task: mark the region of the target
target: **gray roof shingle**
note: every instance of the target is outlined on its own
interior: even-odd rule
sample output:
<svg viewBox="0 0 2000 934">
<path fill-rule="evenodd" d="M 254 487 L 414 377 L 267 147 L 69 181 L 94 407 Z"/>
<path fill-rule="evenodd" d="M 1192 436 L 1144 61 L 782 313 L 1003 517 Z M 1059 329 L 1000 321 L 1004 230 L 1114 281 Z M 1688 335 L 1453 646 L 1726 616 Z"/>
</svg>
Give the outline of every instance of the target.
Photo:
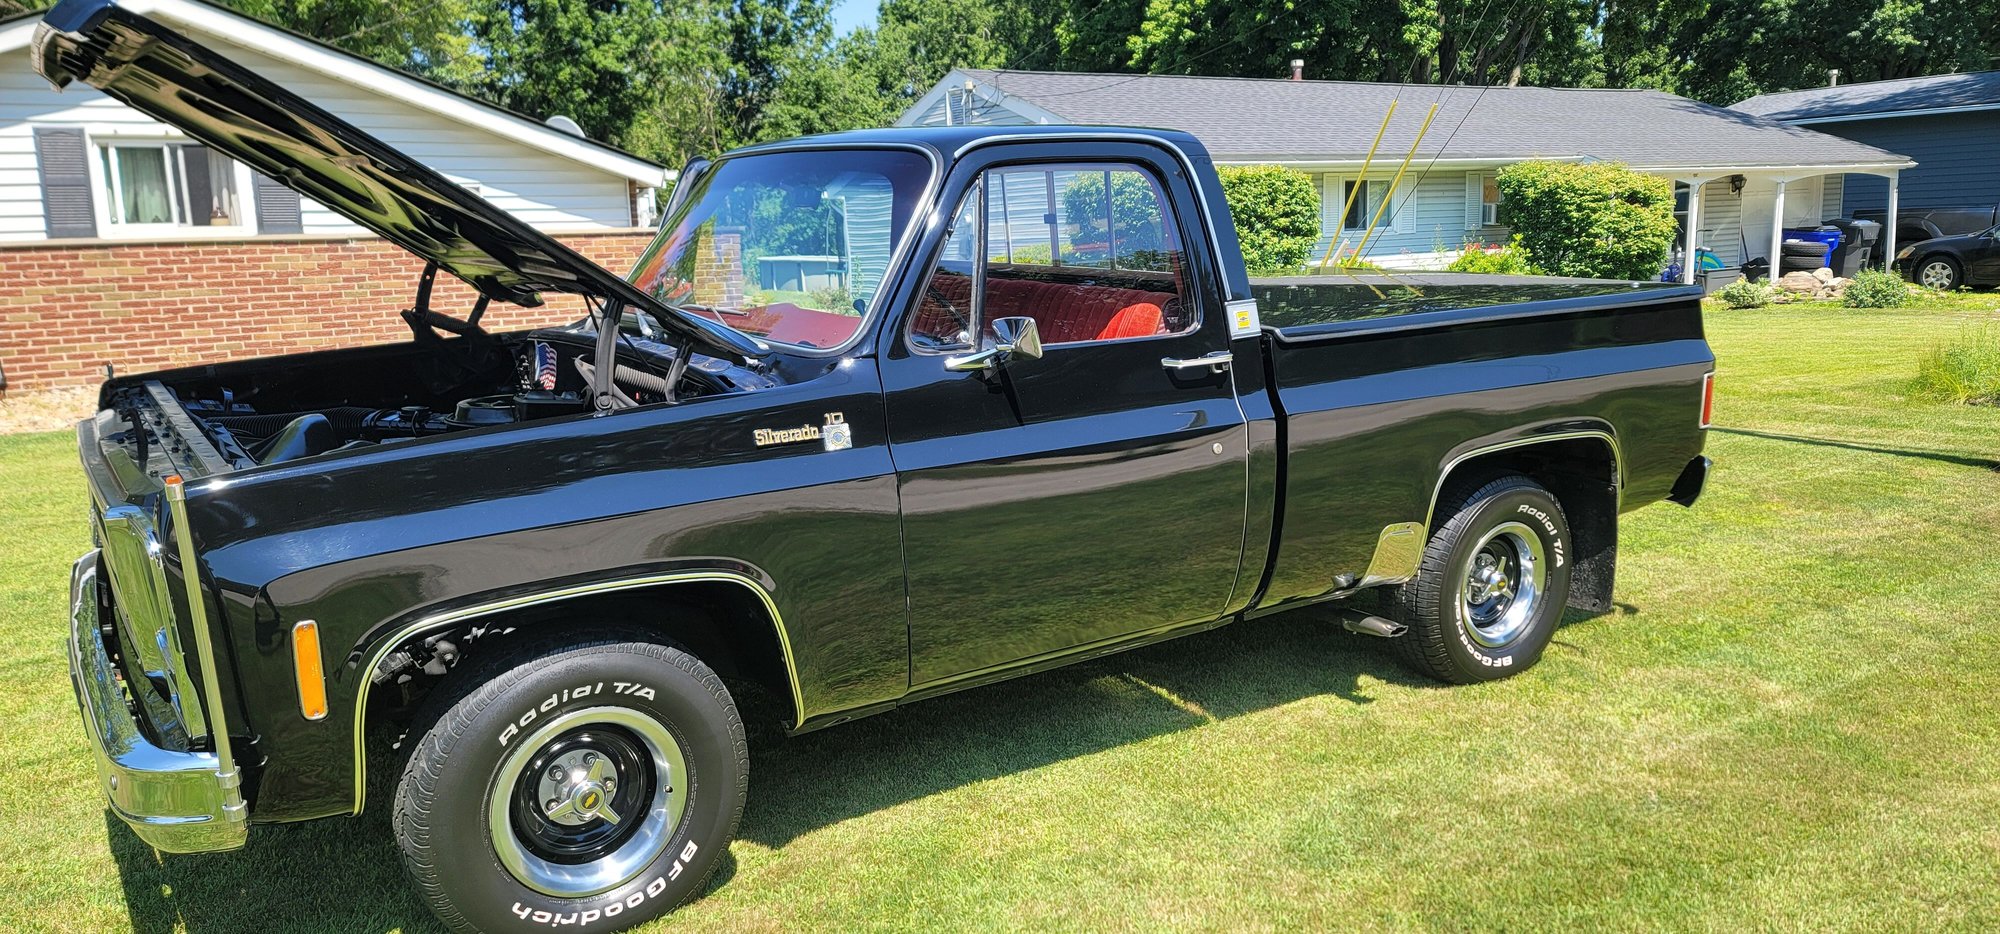
<svg viewBox="0 0 2000 934">
<path fill-rule="evenodd" d="M 1221 159 L 1268 159 L 1299 162 L 1357 160 L 1365 155 L 1391 102 L 1400 101 L 1380 151 L 1398 160 L 1407 152 L 1432 102 L 1441 106 L 1418 152 L 1418 159 L 1589 158 L 1620 161 L 1641 168 L 1688 167 L 1741 168 L 1787 165 L 1897 165 L 1907 158 L 1864 144 L 1655 91 L 1422 85 L 1270 79 L 1005 71 L 963 69 L 962 75 L 1078 124 L 1161 126 L 1190 131 Z"/>
<path fill-rule="evenodd" d="M 1886 80 L 1765 94 L 1734 104 L 1731 109 L 1781 120 L 1795 120 L 2000 104 L 2000 71 L 1981 72 Z"/>
</svg>

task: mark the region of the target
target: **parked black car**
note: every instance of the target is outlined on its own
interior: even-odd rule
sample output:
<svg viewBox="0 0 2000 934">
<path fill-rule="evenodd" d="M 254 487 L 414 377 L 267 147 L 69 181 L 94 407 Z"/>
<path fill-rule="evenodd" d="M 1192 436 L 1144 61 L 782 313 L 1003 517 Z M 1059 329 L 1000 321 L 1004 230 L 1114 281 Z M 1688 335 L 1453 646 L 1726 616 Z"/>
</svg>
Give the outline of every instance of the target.
<svg viewBox="0 0 2000 934">
<path fill-rule="evenodd" d="M 119 376 L 77 433 L 99 546 L 74 565 L 68 654 L 111 807 L 150 845 L 179 852 L 241 847 L 253 825 L 360 813 L 370 796 L 384 803 L 423 899 L 459 930 L 616 929 L 663 913 L 699 893 L 733 840 L 749 787 L 750 758 L 733 686 L 762 685 L 792 732 L 824 728 L 907 703 L 1307 604 L 1380 594 L 1347 625 L 1393 641 L 1414 669 L 1450 683 L 1495 680 L 1536 664 L 1565 610 L 1610 607 L 1620 514 L 1663 499 L 1690 505 L 1702 491 L 1714 359 L 1703 335 L 1698 289 L 1654 284 L 1489 277 L 1248 279 L 1211 158 L 1187 133 L 1098 127 L 961 127 L 859 132 L 754 147 L 688 167 L 657 238 L 628 277 L 610 273 L 333 115 L 110 0 L 64 0 L 36 36 L 37 67 L 55 83 L 89 83 L 374 230 L 495 300 L 527 302 L 548 291 L 585 295 L 593 312 L 572 326 L 501 334 L 414 302 L 411 342 Z M 846 270 L 841 296 L 757 295 L 746 265 L 803 229 Z M 370 723 L 394 727 L 405 763 L 392 787 L 367 787 Z"/>
<path fill-rule="evenodd" d="M 1977 233 L 1926 240 L 1899 249 L 1896 259 L 1897 269 L 1908 279 L 1933 289 L 1949 290 L 1964 286 L 2000 286 L 2000 226 L 1995 226 Z"/>
</svg>

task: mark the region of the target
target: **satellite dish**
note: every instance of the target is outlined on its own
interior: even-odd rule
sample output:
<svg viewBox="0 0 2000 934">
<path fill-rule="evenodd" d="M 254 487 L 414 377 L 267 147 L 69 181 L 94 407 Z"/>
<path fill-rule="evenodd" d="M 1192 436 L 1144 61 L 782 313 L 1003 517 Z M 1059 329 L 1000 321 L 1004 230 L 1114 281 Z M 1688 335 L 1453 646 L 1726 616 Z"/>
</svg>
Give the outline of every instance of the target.
<svg viewBox="0 0 2000 934">
<path fill-rule="evenodd" d="M 587 138 L 579 124 L 570 117 L 562 115 L 556 115 L 546 118 L 545 124 L 565 133 L 581 138 Z"/>
</svg>

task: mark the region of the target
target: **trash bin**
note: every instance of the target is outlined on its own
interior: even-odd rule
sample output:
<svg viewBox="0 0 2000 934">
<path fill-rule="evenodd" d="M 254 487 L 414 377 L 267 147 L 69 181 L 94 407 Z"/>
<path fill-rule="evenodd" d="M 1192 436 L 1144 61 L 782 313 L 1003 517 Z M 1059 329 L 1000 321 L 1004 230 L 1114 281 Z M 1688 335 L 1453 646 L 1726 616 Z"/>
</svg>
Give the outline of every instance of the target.
<svg viewBox="0 0 2000 934">
<path fill-rule="evenodd" d="M 1842 229 L 1829 223 L 1813 228 L 1790 228 L 1783 231 L 1784 240 L 1781 246 L 1781 272 L 1802 271 L 1812 271 L 1832 265 L 1834 253 L 1843 240 Z"/>
<path fill-rule="evenodd" d="M 1840 229 L 1842 236 L 1840 245 L 1836 249 L 1830 265 L 1837 275 L 1850 278 L 1869 265 L 1882 231 L 1882 225 L 1874 221 L 1849 218 L 1836 218 L 1828 223 Z"/>
</svg>

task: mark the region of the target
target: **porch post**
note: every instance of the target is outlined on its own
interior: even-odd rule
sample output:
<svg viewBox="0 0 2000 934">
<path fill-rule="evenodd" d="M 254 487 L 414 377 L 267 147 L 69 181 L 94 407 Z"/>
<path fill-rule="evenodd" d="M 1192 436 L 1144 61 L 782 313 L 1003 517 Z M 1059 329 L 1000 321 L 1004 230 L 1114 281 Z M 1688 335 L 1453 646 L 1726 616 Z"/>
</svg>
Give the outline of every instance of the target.
<svg viewBox="0 0 2000 934">
<path fill-rule="evenodd" d="M 1900 169 L 1888 175 L 1885 227 L 1880 237 L 1883 252 L 1882 269 L 1895 272 L 1896 237 L 1899 194 L 1899 183 Z"/>
<path fill-rule="evenodd" d="M 1774 282 L 1781 276 L 1782 263 L 1783 217 L 1787 180 L 1780 177 L 1777 181 L 1773 209 L 1773 215 L 1768 256 L 1770 264 L 1769 279 Z"/>
<path fill-rule="evenodd" d="M 1684 257 L 1681 281 L 1685 284 L 1693 284 L 1697 278 L 1697 266 L 1696 251 L 1698 247 L 1701 193 L 1704 182 L 1699 179 L 1685 179 L 1685 183 L 1689 186 L 1689 204 L 1687 216 L 1687 229 L 1685 233 Z"/>
</svg>

